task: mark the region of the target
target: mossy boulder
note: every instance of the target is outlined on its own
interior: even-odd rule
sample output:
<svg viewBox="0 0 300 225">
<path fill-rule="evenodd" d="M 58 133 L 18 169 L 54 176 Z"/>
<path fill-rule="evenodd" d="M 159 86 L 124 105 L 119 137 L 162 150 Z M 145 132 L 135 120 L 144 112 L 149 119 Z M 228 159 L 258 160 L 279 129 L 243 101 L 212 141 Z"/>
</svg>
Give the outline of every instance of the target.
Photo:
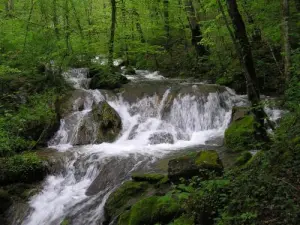
<svg viewBox="0 0 300 225">
<path fill-rule="evenodd" d="M 178 181 L 181 177 L 184 178 L 190 178 L 194 176 L 198 176 L 204 178 L 202 179 L 207 179 L 210 172 L 214 172 L 218 175 L 221 175 L 223 171 L 223 166 L 221 160 L 220 160 L 217 152 L 213 150 L 204 150 L 206 151 L 201 151 L 197 153 L 194 153 L 170 160 L 168 166 L 168 178 L 174 182 Z"/>
<path fill-rule="evenodd" d="M 258 143 L 256 136 L 255 124 L 256 122 L 253 115 L 248 115 L 244 117 L 231 123 L 230 125 L 225 132 L 225 146 L 230 150 L 235 152 L 247 150 L 250 150 L 256 147 Z"/>
<path fill-rule="evenodd" d="M 129 75 L 136 75 L 136 73 L 135 69 L 131 66 L 127 66 L 125 69 L 124 74 Z"/>
<path fill-rule="evenodd" d="M 123 184 L 114 192 L 110 195 L 105 205 L 105 207 L 106 219 L 109 220 L 114 217 L 125 211 L 125 209 L 129 207 L 136 202 L 142 197 L 143 197 L 146 191 L 149 187 L 149 184 L 146 182 L 140 182 L 128 181 Z"/>
<path fill-rule="evenodd" d="M 121 74 L 117 72 L 115 73 L 102 70 L 98 70 L 98 72 L 95 68 L 92 73 L 93 73 L 93 76 L 90 83 L 90 88 L 93 89 L 114 89 L 119 88 L 124 84 L 128 83 L 129 81 L 126 77 Z"/>
<path fill-rule="evenodd" d="M 10 157 L 4 158 L 0 158 L 0 185 L 6 185 L 14 183 L 31 183 L 43 180 L 46 175 L 48 171 L 48 168 L 46 163 L 34 153 L 25 153 L 17 155 Z"/>
<path fill-rule="evenodd" d="M 242 152 L 240 156 L 236 159 L 235 164 L 237 166 L 241 166 L 245 164 L 252 158 L 252 154 L 250 152 L 246 151 L 247 152 Z"/>
<path fill-rule="evenodd" d="M 232 108 L 231 123 L 235 121 L 237 121 L 244 118 L 246 116 L 251 114 L 251 111 L 249 107 L 234 107 Z"/>
<path fill-rule="evenodd" d="M 178 200 L 176 200 L 170 196 L 167 195 L 162 197 L 158 196 L 152 196 L 141 200 L 134 204 L 129 211 L 122 214 L 119 219 L 118 225 L 139 225 L 144 224 L 144 225 L 148 224 L 150 225 L 158 223 L 166 224 L 172 221 L 174 218 L 182 213 L 181 205 Z"/>
<path fill-rule="evenodd" d="M 120 117 L 116 111 L 106 102 L 102 102 L 97 105 L 94 105 L 92 110 L 87 114 L 78 130 L 78 138 L 76 144 L 80 145 L 89 144 L 98 144 L 104 142 L 112 142 L 116 139 L 120 132 L 122 128 L 122 122 Z"/>
<path fill-rule="evenodd" d="M 194 222 L 194 217 L 186 214 L 184 215 L 183 215 L 173 221 L 170 225 L 192 225 L 196 224 Z"/>
<path fill-rule="evenodd" d="M 157 183 L 161 182 L 164 178 L 165 178 L 167 177 L 161 174 L 155 173 L 144 174 L 140 173 L 135 173 L 133 174 L 132 175 L 132 179 L 135 181 L 141 182 L 142 181 L 146 181 L 146 182 L 154 184 Z"/>
</svg>

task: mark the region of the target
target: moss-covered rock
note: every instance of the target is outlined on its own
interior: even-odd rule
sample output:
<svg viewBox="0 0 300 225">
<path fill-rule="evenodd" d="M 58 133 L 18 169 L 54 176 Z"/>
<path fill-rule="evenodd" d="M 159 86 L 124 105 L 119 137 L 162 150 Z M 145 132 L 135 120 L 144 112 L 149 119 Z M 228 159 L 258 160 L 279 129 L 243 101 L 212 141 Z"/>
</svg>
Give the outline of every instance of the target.
<svg viewBox="0 0 300 225">
<path fill-rule="evenodd" d="M 48 171 L 47 164 L 44 163 L 42 159 L 38 157 L 35 153 L 22 153 L 24 154 L 17 155 L 10 157 L 4 158 L 0 158 L 0 185 L 6 185 L 14 183 L 30 183 L 40 181 L 44 178 Z"/>
<path fill-rule="evenodd" d="M 181 205 L 178 201 L 174 199 L 170 196 L 167 195 L 162 197 L 156 196 L 152 196 L 141 200 L 134 204 L 129 211 L 122 214 L 119 219 L 118 225 L 138 225 L 145 224 L 143 225 L 149 224 L 149 225 L 153 224 L 160 223 L 166 224 L 172 221 L 174 218 L 182 213 Z"/>
<path fill-rule="evenodd" d="M 78 136 L 76 144 L 80 145 L 89 144 L 98 144 L 104 142 L 112 142 L 116 139 L 120 132 L 122 128 L 122 122 L 120 117 L 116 111 L 106 102 L 102 102 L 97 105 L 94 105 L 92 111 L 90 111 L 84 119 L 81 125 L 78 130 Z"/>
<path fill-rule="evenodd" d="M 119 73 L 115 73 L 107 72 L 103 70 L 98 70 L 100 71 L 93 71 L 94 75 L 91 80 L 90 84 L 90 88 L 93 89 L 114 89 L 119 88 L 124 84 L 128 83 L 129 81 L 126 77 Z"/>
<path fill-rule="evenodd" d="M 138 201 L 145 193 L 149 185 L 147 182 L 139 182 L 127 181 L 122 185 L 114 192 L 110 195 L 107 201 L 105 206 L 105 210 L 106 216 L 108 220 L 118 215 L 124 211 L 134 203 Z"/>
<path fill-rule="evenodd" d="M 129 75 L 136 75 L 136 73 L 135 69 L 131 66 L 127 66 L 125 69 L 124 74 Z"/>
<path fill-rule="evenodd" d="M 240 119 L 233 122 L 232 122 L 225 132 L 225 145 L 229 150 L 234 151 L 238 151 L 249 150 L 255 148 L 257 145 L 257 141 L 255 135 L 256 133 L 254 124 L 255 122 L 254 116 L 250 115 L 248 115 Z"/>
<path fill-rule="evenodd" d="M 251 114 L 251 111 L 249 107 L 234 107 L 232 108 L 231 123 L 235 121 L 237 121 L 244 118 L 246 116 Z"/>
<path fill-rule="evenodd" d="M 168 225 L 194 225 L 195 223 L 194 224 L 194 220 L 193 216 L 191 216 L 186 214 L 184 215 L 183 215 L 180 217 L 174 220 L 175 221 Z"/>
<path fill-rule="evenodd" d="M 133 174 L 132 175 L 132 179 L 135 181 L 142 182 L 140 181 L 145 181 L 149 183 L 155 183 L 153 184 L 160 182 L 165 178 L 167 177 L 161 174 L 155 173 L 143 174 L 139 173 L 135 173 Z"/>
<path fill-rule="evenodd" d="M 206 151 L 201 151 L 197 153 L 194 153 L 170 160 L 168 166 L 168 177 L 173 181 L 178 181 L 181 177 L 186 178 L 190 178 L 194 176 L 199 176 L 203 178 L 207 178 L 209 172 L 214 172 L 220 175 L 223 170 L 223 166 L 217 152 L 213 150 L 204 150 Z"/>
<path fill-rule="evenodd" d="M 241 155 L 236 159 L 235 164 L 237 166 L 241 166 L 245 164 L 252 158 L 252 154 L 250 152 L 246 151 L 246 152 L 241 153 Z"/>
</svg>

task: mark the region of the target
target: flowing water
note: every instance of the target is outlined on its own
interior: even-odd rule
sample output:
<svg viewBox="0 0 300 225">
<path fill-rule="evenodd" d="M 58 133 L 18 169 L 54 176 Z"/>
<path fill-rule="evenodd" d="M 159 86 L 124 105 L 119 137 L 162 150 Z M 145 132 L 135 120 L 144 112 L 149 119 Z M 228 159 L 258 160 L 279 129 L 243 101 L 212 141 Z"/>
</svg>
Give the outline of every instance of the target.
<svg viewBox="0 0 300 225">
<path fill-rule="evenodd" d="M 65 159 L 65 168 L 63 173 L 49 176 L 44 183 L 42 191 L 31 199 L 30 204 L 32 210 L 22 225 L 59 225 L 66 217 L 72 225 L 84 225 L 102 224 L 104 217 L 104 205 L 110 193 L 125 180 L 129 179 L 132 171 L 150 169 L 155 161 L 175 152 L 195 146 L 204 145 L 207 141 L 218 137 L 222 137 L 231 117 L 231 110 L 234 105 L 246 105 L 245 96 L 238 96 L 231 89 L 211 85 L 182 83 L 177 81 L 166 81 L 158 72 L 152 73 L 145 71 L 138 71 L 138 77 L 127 77 L 133 80 L 121 94 L 95 90 L 87 90 L 88 84 L 87 73 L 86 69 L 76 69 L 64 74 L 67 80 L 76 88 L 82 90 L 83 96 L 74 101 L 73 108 L 74 112 L 62 119 L 60 128 L 56 134 L 49 143 L 50 147 L 62 151 L 70 152 Z M 80 125 L 92 109 L 93 104 L 98 104 L 105 100 L 119 113 L 122 120 L 123 128 L 121 133 L 114 143 L 105 143 L 94 145 L 73 146 L 78 138 L 78 129 Z M 139 94 L 129 94 L 139 89 Z M 83 101 L 83 109 L 79 107 Z"/>
</svg>

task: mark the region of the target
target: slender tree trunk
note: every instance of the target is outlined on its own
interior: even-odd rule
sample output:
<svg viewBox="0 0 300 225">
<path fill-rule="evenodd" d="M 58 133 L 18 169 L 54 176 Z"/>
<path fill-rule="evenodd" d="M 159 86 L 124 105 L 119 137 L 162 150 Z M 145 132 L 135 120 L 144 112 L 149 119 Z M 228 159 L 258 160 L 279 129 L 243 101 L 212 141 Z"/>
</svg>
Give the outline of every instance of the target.
<svg viewBox="0 0 300 225">
<path fill-rule="evenodd" d="M 121 0 L 121 8 L 123 24 L 123 28 L 125 31 L 126 32 L 127 31 L 126 14 L 126 9 L 125 0 Z M 126 60 L 126 66 L 130 64 L 129 60 L 128 47 L 128 41 L 129 37 L 127 36 L 130 36 L 126 33 L 125 32 L 124 38 L 124 52 Z"/>
<path fill-rule="evenodd" d="M 57 39 L 59 39 L 60 35 L 58 26 L 58 22 L 57 7 L 57 0 L 53 0 L 52 3 L 53 13 L 52 22 L 53 20 L 54 31 Z"/>
<path fill-rule="evenodd" d="M 207 52 L 205 46 L 204 46 L 200 43 L 202 39 L 202 34 L 199 23 L 198 22 L 196 16 L 195 11 L 192 0 L 185 0 L 185 8 L 187 13 L 187 17 L 189 22 L 189 26 L 192 34 L 192 38 L 191 41 L 193 46 L 194 46 L 198 57 L 200 57 L 206 54 Z"/>
<path fill-rule="evenodd" d="M 109 66 L 111 71 L 113 71 L 113 63 L 114 45 L 115 32 L 116 22 L 116 0 L 111 0 L 111 27 L 110 31 L 111 31 L 110 35 L 109 46 L 108 63 L 108 67 Z"/>
<path fill-rule="evenodd" d="M 135 15 L 136 24 L 136 28 L 138 32 L 140 37 L 141 43 L 145 43 L 146 42 L 143 31 L 140 21 L 139 15 L 136 9 L 134 7 L 133 11 L 134 17 Z"/>
<path fill-rule="evenodd" d="M 11 13 L 14 9 L 14 0 L 7 0 L 7 2 L 5 4 L 6 13 L 9 17 Z"/>
<path fill-rule="evenodd" d="M 69 0 L 65 0 L 65 4 L 64 8 L 65 12 L 65 25 L 64 23 L 65 29 L 65 41 L 67 50 L 66 55 L 69 55 L 72 51 L 70 40 L 70 32 L 69 15 Z"/>
<path fill-rule="evenodd" d="M 76 8 L 73 0 L 69 0 L 71 1 L 71 5 L 73 10 L 73 12 L 76 22 L 81 38 L 84 39 L 83 31 L 80 20 L 78 16 Z"/>
<path fill-rule="evenodd" d="M 163 4 L 164 18 L 164 27 L 166 35 L 166 50 L 169 51 L 170 49 L 170 29 L 169 12 L 169 0 L 163 0 Z"/>
<path fill-rule="evenodd" d="M 284 44 L 283 42 L 284 54 L 284 71 L 286 83 L 289 81 L 290 77 L 291 59 L 291 48 L 290 44 L 289 27 L 289 17 L 290 13 L 289 6 L 289 0 L 282 0 L 282 19 L 283 17 L 282 26 L 283 38 Z"/>
<path fill-rule="evenodd" d="M 33 11 L 34 7 L 34 2 L 35 1 L 31 0 L 31 5 L 29 14 L 27 23 L 26 28 L 25 38 L 23 48 L 23 49 L 25 52 L 27 41 L 29 29 L 29 26 Z"/>
<path fill-rule="evenodd" d="M 295 5 L 298 12 L 299 14 L 300 10 L 300 0 L 295 0 Z"/>
<path fill-rule="evenodd" d="M 246 29 L 244 22 L 240 13 L 237 5 L 236 0 L 227 0 L 228 11 L 231 19 L 234 30 L 234 36 L 236 49 L 242 66 L 244 70 L 245 80 L 246 78 L 248 98 L 252 105 L 252 111 L 255 116 L 257 123 L 256 130 L 258 133 L 257 137 L 265 140 L 269 140 L 267 133 L 264 126 L 264 121 L 266 118 L 270 127 L 274 128 L 272 124 L 269 120 L 263 108 L 260 104 L 260 97 L 259 90 L 257 82 L 256 73 L 254 65 L 251 47 L 247 36 Z"/>
</svg>

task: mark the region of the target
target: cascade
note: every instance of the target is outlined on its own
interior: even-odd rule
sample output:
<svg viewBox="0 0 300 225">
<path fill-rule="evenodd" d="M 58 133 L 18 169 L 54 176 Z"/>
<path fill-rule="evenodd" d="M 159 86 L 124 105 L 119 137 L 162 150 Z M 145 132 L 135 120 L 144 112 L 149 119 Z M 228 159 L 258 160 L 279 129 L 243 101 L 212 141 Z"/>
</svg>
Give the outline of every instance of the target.
<svg viewBox="0 0 300 225">
<path fill-rule="evenodd" d="M 231 116 L 231 110 L 234 105 L 246 105 L 245 96 L 236 95 L 231 89 L 198 83 L 191 84 L 175 81 L 168 81 L 157 72 L 138 71 L 138 77 L 128 76 L 132 81 L 133 88 L 129 86 L 129 92 L 139 88 L 142 94 L 128 98 L 126 93 L 115 94 L 102 90 L 88 90 L 87 69 L 74 69 L 64 74 L 65 78 L 77 89 L 81 90 L 83 94 L 73 102 L 73 112 L 62 119 L 60 127 L 56 134 L 49 142 L 49 147 L 62 151 L 70 152 L 65 159 L 65 170 L 61 173 L 48 176 L 43 185 L 43 190 L 30 200 L 31 211 L 22 225 L 58 225 L 66 218 L 74 225 L 91 225 L 103 223 L 104 204 L 110 193 L 125 180 L 129 179 L 132 171 L 141 169 L 145 170 L 150 169 L 155 161 L 177 151 L 200 145 L 205 145 L 206 141 L 223 136 Z M 82 145 L 76 145 L 79 133 L 78 129 L 83 120 L 87 118 L 94 104 L 99 104 L 106 100 L 120 115 L 123 127 L 119 136 L 115 142 L 109 143 Z M 153 89 L 149 91 L 147 87 L 151 85 Z M 83 103 L 83 108 L 79 107 L 79 102 Z M 160 82 L 158 86 L 156 82 Z"/>
</svg>

